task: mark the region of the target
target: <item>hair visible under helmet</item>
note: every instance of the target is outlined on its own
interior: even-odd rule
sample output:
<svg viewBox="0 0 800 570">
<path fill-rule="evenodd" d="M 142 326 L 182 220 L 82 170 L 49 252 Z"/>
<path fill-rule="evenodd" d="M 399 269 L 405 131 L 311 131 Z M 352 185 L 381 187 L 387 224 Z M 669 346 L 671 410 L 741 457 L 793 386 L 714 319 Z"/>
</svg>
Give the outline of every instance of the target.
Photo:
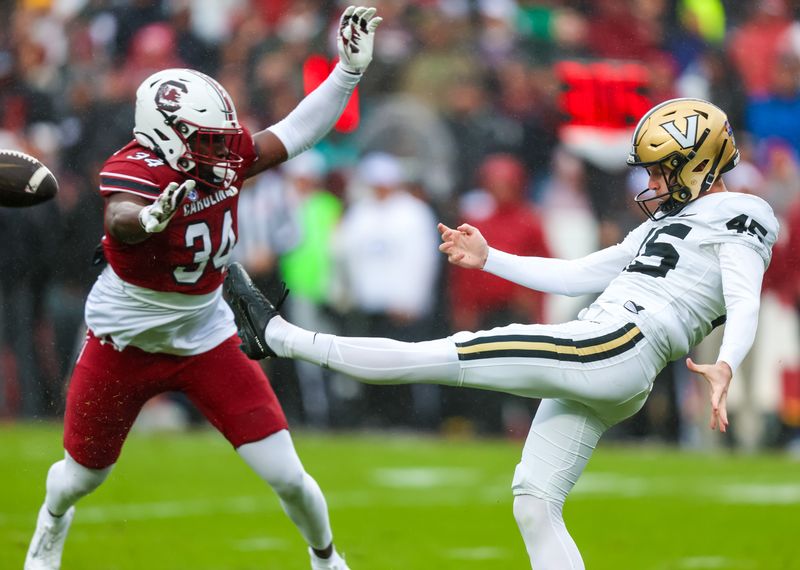
<svg viewBox="0 0 800 570">
<path fill-rule="evenodd" d="M 633 134 L 631 150 L 627 160 L 628 166 L 660 167 L 667 185 L 666 191 L 656 195 L 649 189 L 645 189 L 636 196 L 635 201 L 650 218 L 655 220 L 678 213 L 681 209 L 707 191 L 721 174 L 733 168 L 739 162 L 739 152 L 726 115 L 720 108 L 705 100 L 690 98 L 668 100 L 656 106 L 646 113 L 639 122 Z"/>
<path fill-rule="evenodd" d="M 173 168 L 207 185 L 217 188 L 227 188 L 235 179 L 236 167 L 241 164 L 242 158 L 237 152 L 241 141 L 243 130 L 238 122 L 234 105 L 228 93 L 218 82 L 204 74 L 190 69 L 168 69 L 156 73 L 144 80 L 137 90 L 134 135 L 139 144 L 152 150 Z"/>
</svg>

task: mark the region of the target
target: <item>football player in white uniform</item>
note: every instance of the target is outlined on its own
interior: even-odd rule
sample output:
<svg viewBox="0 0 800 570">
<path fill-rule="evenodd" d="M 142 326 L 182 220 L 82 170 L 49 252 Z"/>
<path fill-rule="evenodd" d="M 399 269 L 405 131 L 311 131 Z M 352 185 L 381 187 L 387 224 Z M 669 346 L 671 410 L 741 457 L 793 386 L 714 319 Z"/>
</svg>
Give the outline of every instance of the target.
<svg viewBox="0 0 800 570">
<path fill-rule="evenodd" d="M 722 347 L 714 364 L 698 364 L 687 358 L 687 367 L 708 381 L 712 406 L 711 429 L 727 430 L 726 396 L 733 374 L 752 345 L 756 329 L 762 279 L 779 226 L 769 205 L 758 197 L 728 192 L 720 175 L 737 165 L 739 154 L 725 113 L 709 102 L 697 99 L 672 99 L 653 108 L 640 121 L 634 132 L 628 164 L 648 169 L 649 185 L 635 199 L 649 218 L 620 243 L 575 261 L 515 256 L 490 248 L 478 229 L 465 224 L 453 229 L 440 224 L 441 250 L 454 265 L 486 271 L 542 292 L 565 295 L 602 294 L 572 322 L 556 325 L 516 324 L 480 332 L 461 332 L 444 339 L 412 344 L 377 338 L 345 338 L 305 331 L 285 321 L 252 285 L 241 267 L 232 267 L 225 281 L 245 350 L 252 359 L 273 356 L 299 358 L 342 372 L 368 383 L 432 383 L 495 390 L 543 400 L 537 412 L 513 479 L 514 514 L 535 570 L 583 569 L 585 564 L 562 519 L 562 507 L 604 431 L 640 410 L 659 371 L 670 361 L 683 356 L 717 325 L 727 321 Z"/>
</svg>

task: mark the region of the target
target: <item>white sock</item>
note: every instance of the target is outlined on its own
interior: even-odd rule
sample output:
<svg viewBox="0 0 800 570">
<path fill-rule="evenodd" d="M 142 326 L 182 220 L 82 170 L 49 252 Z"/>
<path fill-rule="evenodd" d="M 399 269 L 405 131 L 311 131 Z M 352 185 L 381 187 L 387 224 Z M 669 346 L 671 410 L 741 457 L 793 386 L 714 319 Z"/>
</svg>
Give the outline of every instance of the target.
<svg viewBox="0 0 800 570">
<path fill-rule="evenodd" d="M 311 332 L 294 325 L 277 315 L 268 322 L 265 332 L 265 337 L 269 346 L 281 357 L 298 358 L 322 366 L 327 361 L 332 335 Z"/>
<path fill-rule="evenodd" d="M 517 495 L 514 500 L 513 510 L 529 556 L 533 570 L 586 570 L 578 548 L 567 530 L 562 517 L 562 504 L 552 501 L 548 501 L 529 495 Z"/>
<path fill-rule="evenodd" d="M 459 381 L 460 367 L 454 343 L 448 339 L 412 343 L 383 338 L 355 337 L 343 337 L 307 331 L 276 316 L 268 324 L 265 332 L 269 346 L 280 356 L 305 360 L 351 376 L 363 382 L 379 384 L 430 383 L 457 385 Z"/>
<path fill-rule="evenodd" d="M 76 462 L 69 454 L 65 452 L 65 459 L 53 464 L 48 472 L 46 485 L 47 491 L 45 503 L 50 514 L 57 516 L 61 516 L 81 498 L 95 490 L 107 477 L 113 466 L 102 469 L 89 469 Z"/>
<path fill-rule="evenodd" d="M 245 444 L 237 448 L 237 452 L 252 469 L 276 491 L 283 509 L 296 526 L 308 544 L 313 548 L 321 550 L 329 546 L 333 542 L 326 501 L 316 481 L 306 473 L 292 443 L 291 436 L 287 430 L 282 430 L 259 441 Z"/>
</svg>

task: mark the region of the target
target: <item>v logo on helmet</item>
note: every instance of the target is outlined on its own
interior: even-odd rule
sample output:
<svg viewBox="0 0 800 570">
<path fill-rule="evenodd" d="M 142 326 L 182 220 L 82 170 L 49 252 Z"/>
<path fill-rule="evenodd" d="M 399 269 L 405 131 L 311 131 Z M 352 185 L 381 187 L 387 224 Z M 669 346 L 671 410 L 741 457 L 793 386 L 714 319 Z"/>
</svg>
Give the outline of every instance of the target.
<svg viewBox="0 0 800 570">
<path fill-rule="evenodd" d="M 693 147 L 697 139 L 698 119 L 698 114 L 686 116 L 686 132 L 681 132 L 677 126 L 674 120 L 667 123 L 661 124 L 661 127 L 677 141 L 681 148 L 686 149 Z"/>
</svg>

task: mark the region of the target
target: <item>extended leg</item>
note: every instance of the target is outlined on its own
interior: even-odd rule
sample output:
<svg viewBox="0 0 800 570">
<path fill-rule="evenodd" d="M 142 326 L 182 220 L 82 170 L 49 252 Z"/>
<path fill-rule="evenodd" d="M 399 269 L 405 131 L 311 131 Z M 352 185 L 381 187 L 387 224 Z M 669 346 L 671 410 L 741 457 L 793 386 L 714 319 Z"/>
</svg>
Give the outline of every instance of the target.
<svg viewBox="0 0 800 570">
<path fill-rule="evenodd" d="M 370 383 L 408 383 L 421 382 L 453 384 L 458 383 L 459 363 L 454 344 L 448 341 L 434 341 L 426 343 L 405 343 L 384 339 L 348 338 L 312 332 L 290 324 L 279 316 L 278 310 L 283 300 L 273 304 L 259 291 L 240 264 L 234 263 L 229 266 L 225 281 L 225 289 L 227 301 L 233 312 L 244 352 L 253 360 L 277 356 L 292 357 L 336 370 Z"/>
<path fill-rule="evenodd" d="M 344 337 L 310 332 L 290 324 L 276 316 L 267 328 L 268 334 L 271 328 L 279 328 L 287 333 L 284 341 L 275 344 L 278 354 L 309 361 L 351 376 L 364 382 L 375 384 L 434 383 L 457 385 L 459 380 L 460 366 L 454 343 L 448 339 L 410 343 L 384 338 Z"/>
<path fill-rule="evenodd" d="M 613 320 L 603 323 L 575 321 L 558 325 L 510 325 L 476 333 L 462 332 L 443 339 L 412 343 L 383 338 L 344 337 L 312 332 L 293 325 L 279 316 L 272 316 L 264 334 L 266 343 L 277 355 L 304 360 L 344 373 L 365 383 L 382 384 L 431 383 L 499 391 L 526 397 L 575 399 L 581 401 L 624 401 L 649 388 L 650 378 L 656 373 L 649 369 L 652 349 L 636 327 L 624 321 Z"/>
</svg>

